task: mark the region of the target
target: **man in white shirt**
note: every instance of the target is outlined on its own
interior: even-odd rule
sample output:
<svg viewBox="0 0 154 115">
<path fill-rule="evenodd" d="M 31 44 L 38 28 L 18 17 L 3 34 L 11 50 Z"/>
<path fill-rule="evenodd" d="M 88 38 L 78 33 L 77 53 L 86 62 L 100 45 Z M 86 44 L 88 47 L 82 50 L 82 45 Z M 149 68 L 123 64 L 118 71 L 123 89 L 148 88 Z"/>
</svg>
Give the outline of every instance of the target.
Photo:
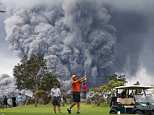
<svg viewBox="0 0 154 115">
<path fill-rule="evenodd" d="M 60 88 L 56 87 L 58 86 L 56 84 L 51 90 L 52 101 L 54 113 L 56 114 L 57 113 L 56 108 L 57 106 L 59 113 L 61 112 L 60 107 L 61 97 L 61 93 Z"/>
</svg>

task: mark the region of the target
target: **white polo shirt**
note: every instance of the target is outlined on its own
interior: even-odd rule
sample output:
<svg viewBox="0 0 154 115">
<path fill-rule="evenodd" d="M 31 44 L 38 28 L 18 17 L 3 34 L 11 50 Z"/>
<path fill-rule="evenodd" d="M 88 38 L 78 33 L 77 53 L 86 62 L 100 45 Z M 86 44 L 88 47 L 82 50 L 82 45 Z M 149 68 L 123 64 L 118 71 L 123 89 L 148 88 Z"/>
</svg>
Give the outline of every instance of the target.
<svg viewBox="0 0 154 115">
<path fill-rule="evenodd" d="M 61 96 L 61 92 L 59 88 L 52 88 L 51 91 L 51 96 L 53 97 L 57 97 Z"/>
</svg>

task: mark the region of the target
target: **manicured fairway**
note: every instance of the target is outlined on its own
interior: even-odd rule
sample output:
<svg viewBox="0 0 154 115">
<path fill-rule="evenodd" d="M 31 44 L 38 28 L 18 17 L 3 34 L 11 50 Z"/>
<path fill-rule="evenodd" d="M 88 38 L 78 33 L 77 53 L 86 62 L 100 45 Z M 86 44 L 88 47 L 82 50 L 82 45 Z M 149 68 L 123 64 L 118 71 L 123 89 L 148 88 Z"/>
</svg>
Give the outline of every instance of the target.
<svg viewBox="0 0 154 115">
<path fill-rule="evenodd" d="M 51 109 L 50 105 L 42 106 L 44 105 L 38 106 L 36 109 L 35 107 L 31 105 L 32 106 L 24 106 L 15 108 L 3 109 L 0 110 L 1 114 L 0 115 L 54 115 L 54 114 Z M 79 115 L 108 115 L 108 111 L 109 111 L 108 107 L 97 107 L 93 105 L 88 105 L 82 104 L 81 107 L 81 114 Z M 68 115 L 67 111 L 66 113 L 66 108 L 68 107 L 62 107 L 62 113 L 58 114 L 61 115 Z M 76 109 L 73 110 L 71 115 L 76 115 Z"/>
</svg>

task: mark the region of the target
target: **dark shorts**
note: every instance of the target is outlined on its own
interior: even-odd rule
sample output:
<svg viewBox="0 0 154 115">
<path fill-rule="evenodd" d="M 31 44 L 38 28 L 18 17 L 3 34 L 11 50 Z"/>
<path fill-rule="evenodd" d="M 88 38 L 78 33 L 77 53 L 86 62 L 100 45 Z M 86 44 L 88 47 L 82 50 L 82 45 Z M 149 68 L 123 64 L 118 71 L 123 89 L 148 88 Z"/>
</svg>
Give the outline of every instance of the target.
<svg viewBox="0 0 154 115">
<path fill-rule="evenodd" d="M 61 98 L 59 97 L 53 97 L 52 100 L 52 104 L 55 106 L 60 106 Z"/>
<path fill-rule="evenodd" d="M 73 98 L 73 102 L 80 102 L 80 92 L 72 92 Z"/>
</svg>

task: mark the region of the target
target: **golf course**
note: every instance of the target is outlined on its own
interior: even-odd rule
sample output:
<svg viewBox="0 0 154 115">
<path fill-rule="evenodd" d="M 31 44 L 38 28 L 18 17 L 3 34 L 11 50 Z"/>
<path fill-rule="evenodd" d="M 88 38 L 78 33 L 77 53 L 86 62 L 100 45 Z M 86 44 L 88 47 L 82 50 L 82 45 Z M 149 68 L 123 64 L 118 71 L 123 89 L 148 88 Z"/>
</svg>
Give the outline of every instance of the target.
<svg viewBox="0 0 154 115">
<path fill-rule="evenodd" d="M 30 105 L 28 106 L 21 106 L 16 108 L 0 109 L 0 113 L 1 113 L 0 115 L 54 115 L 54 113 L 53 113 L 51 105 L 39 105 L 38 107 L 34 107 L 34 105 Z M 108 110 L 109 112 L 109 108 L 107 107 L 97 107 L 94 105 L 90 105 L 82 104 L 81 107 L 81 113 L 79 114 L 84 115 L 109 115 Z M 68 114 L 66 110 L 67 106 L 61 108 L 61 113 L 57 113 L 57 114 L 62 115 L 68 115 Z M 76 111 L 74 107 L 74 110 L 73 110 L 71 115 L 76 115 Z"/>
</svg>

